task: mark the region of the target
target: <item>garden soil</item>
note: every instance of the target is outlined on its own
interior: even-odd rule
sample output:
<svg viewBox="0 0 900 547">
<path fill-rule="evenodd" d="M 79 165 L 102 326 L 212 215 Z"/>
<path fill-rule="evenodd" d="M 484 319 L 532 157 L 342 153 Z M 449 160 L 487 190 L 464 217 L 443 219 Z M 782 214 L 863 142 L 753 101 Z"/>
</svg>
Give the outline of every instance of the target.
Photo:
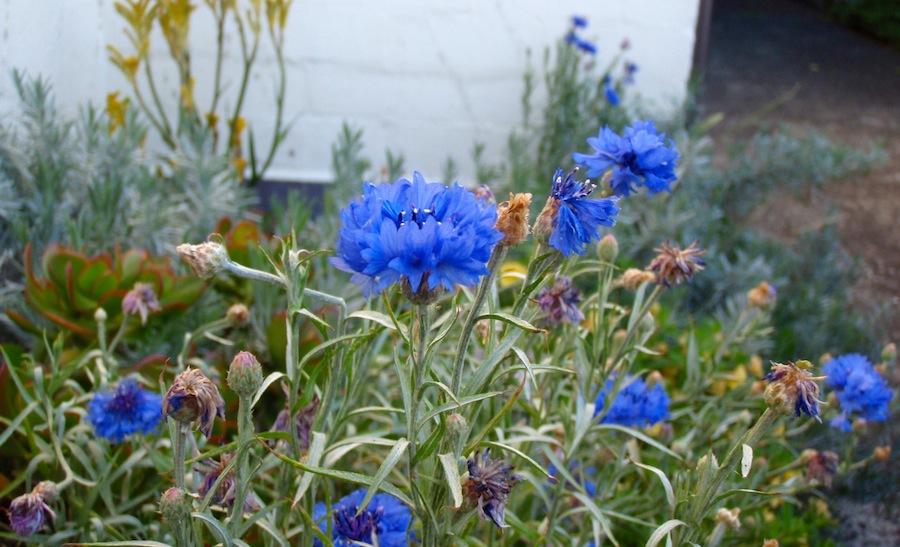
<svg viewBox="0 0 900 547">
<path fill-rule="evenodd" d="M 875 314 L 884 325 L 886 340 L 900 343 L 900 142 L 900 52 L 833 22 L 810 4 L 783 0 L 714 0 L 708 55 L 702 66 L 700 106 L 704 115 L 722 112 L 726 119 L 712 132 L 720 152 L 728 149 L 729 141 L 751 136 L 762 123 L 771 126 L 782 124 L 801 133 L 814 128 L 837 142 L 863 148 L 882 145 L 888 159 L 868 172 L 843 179 L 808 193 L 803 199 L 784 194 L 770 196 L 751 218 L 751 228 L 789 243 L 806 231 L 836 224 L 844 249 L 859 262 L 859 277 L 850 291 L 855 305 L 865 313 Z M 841 522 L 837 539 L 840 545 L 900 545 L 900 496 L 898 492 L 898 421 L 896 417 L 879 433 L 880 441 L 895 445 L 893 458 L 871 477 L 861 477 L 844 496 L 836 497 L 834 507 Z M 725 163 L 724 154 L 716 160 Z"/>
</svg>

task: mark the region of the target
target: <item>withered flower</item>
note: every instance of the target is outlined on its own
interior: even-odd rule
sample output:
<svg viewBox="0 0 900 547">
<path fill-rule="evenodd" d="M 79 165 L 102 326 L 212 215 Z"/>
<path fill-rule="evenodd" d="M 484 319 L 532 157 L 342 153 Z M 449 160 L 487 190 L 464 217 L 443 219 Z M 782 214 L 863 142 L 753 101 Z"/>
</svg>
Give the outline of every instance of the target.
<svg viewBox="0 0 900 547">
<path fill-rule="evenodd" d="M 305 450 L 309 447 L 312 425 L 320 402 L 318 395 L 315 395 L 311 403 L 294 414 L 294 423 L 299 441 L 300 448 Z M 279 413 L 270 431 L 289 432 L 290 410 L 287 405 Z"/>
<path fill-rule="evenodd" d="M 46 502 L 43 494 L 37 486 L 31 492 L 17 497 L 10 503 L 8 514 L 10 526 L 20 537 L 28 537 L 43 529 L 48 519 L 55 521 L 56 515 Z"/>
<path fill-rule="evenodd" d="M 206 496 L 229 464 L 234 459 L 235 453 L 224 453 L 220 456 L 218 464 L 208 459 L 199 466 L 205 474 L 197 493 L 202 497 Z M 235 497 L 235 474 L 234 467 L 232 467 L 213 494 L 211 500 L 225 508 L 229 508 L 234 505 Z M 243 510 L 247 512 L 257 511 L 261 508 L 251 492 L 245 498 Z"/>
<path fill-rule="evenodd" d="M 761 309 L 768 309 L 774 307 L 777 297 L 777 292 L 774 286 L 764 281 L 749 291 L 747 295 L 749 304 L 754 307 Z"/>
<path fill-rule="evenodd" d="M 551 286 L 544 287 L 538 295 L 536 301 L 541 307 L 543 314 L 539 321 L 542 324 L 554 326 L 564 323 L 579 324 L 584 318 L 584 313 L 577 307 L 583 298 L 579 290 L 573 287 L 571 278 L 561 275 L 556 277 L 555 283 Z"/>
<path fill-rule="evenodd" d="M 518 475 L 510 474 L 514 466 L 505 464 L 505 460 L 501 458 L 495 460 L 489 459 L 489 449 L 484 452 L 479 465 L 477 452 L 473 459 L 468 460 L 468 477 L 463 484 L 463 490 L 470 502 L 478 508 L 479 516 L 483 519 L 492 521 L 499 528 L 509 527 L 505 522 L 505 508 L 511 489 L 524 478 Z"/>
<path fill-rule="evenodd" d="M 768 407 L 776 410 L 785 415 L 795 414 L 798 418 L 804 412 L 821 423 L 821 419 L 818 414 L 818 402 L 819 388 L 815 381 L 825 380 L 825 376 L 815 377 L 807 370 L 811 365 L 810 361 L 801 360 L 796 364 L 790 361 L 785 364 L 771 362 L 771 372 L 762 379 L 771 381 L 765 391 L 764 396 Z"/>
<path fill-rule="evenodd" d="M 832 487 L 833 478 L 838 472 L 839 455 L 831 451 L 826 451 L 822 452 L 810 449 L 803 452 L 801 458 L 807 462 L 807 470 L 804 478 L 807 483 L 813 480 L 820 482 L 827 488 Z"/>
<path fill-rule="evenodd" d="M 127 292 L 122 301 L 122 308 L 124 313 L 128 315 L 139 315 L 141 319 L 141 324 L 145 326 L 149 313 L 162 310 L 158 299 L 151 284 L 147 283 L 137 282 L 131 290 Z"/>
<path fill-rule="evenodd" d="M 693 243 L 685 249 L 680 249 L 678 245 L 667 241 L 661 244 L 660 248 L 654 249 L 658 254 L 647 268 L 657 274 L 657 283 L 669 287 L 680 284 L 686 281 L 690 281 L 695 273 L 701 271 L 705 268 L 706 263 L 698 257 L 706 253 L 705 249 L 697 248 L 698 242 Z"/>
<path fill-rule="evenodd" d="M 629 291 L 635 291 L 644 283 L 655 282 L 657 276 L 652 272 L 635 268 L 629 268 L 616 280 L 615 284 L 624 288 Z"/>
<path fill-rule="evenodd" d="M 217 388 L 201 370 L 188 368 L 176 377 L 174 383 L 169 389 L 163 401 L 163 416 L 167 418 L 170 416 L 181 423 L 195 423 L 197 427 L 206 437 L 210 436 L 214 420 L 217 415 L 224 420 L 225 414 L 225 406 L 224 401 Z"/>
<path fill-rule="evenodd" d="M 510 193 L 509 200 L 498 205 L 498 218 L 495 224 L 495 228 L 504 234 L 504 238 L 498 243 L 510 247 L 518 245 L 526 240 L 529 233 L 529 208 L 532 198 L 532 193 L 522 193 L 516 194 Z"/>
</svg>

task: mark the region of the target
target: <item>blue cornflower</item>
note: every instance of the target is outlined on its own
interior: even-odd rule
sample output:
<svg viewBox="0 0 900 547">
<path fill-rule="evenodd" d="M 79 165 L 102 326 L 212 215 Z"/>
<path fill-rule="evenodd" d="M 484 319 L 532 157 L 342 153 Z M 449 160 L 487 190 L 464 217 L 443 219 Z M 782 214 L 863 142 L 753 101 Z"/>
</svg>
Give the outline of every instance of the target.
<svg viewBox="0 0 900 547">
<path fill-rule="evenodd" d="M 628 61 L 624 65 L 624 70 L 625 74 L 622 81 L 627 84 L 634 84 L 634 75 L 639 69 L 638 65 L 632 62 Z"/>
<path fill-rule="evenodd" d="M 562 168 L 555 172 L 550 198 L 535 222 L 534 234 L 567 257 L 573 253 L 584 254 L 586 246 L 591 240 L 600 238 L 599 231 L 601 226 L 615 226 L 615 217 L 619 212 L 617 196 L 595 199 L 586 199 L 597 186 L 588 180 L 581 182 L 575 180 L 577 168 L 563 177 Z"/>
<path fill-rule="evenodd" d="M 374 185 L 367 182 L 364 186 L 364 194 L 341 211 L 342 224 L 337 245 L 337 255 L 329 261 L 339 269 L 353 274 L 351 281 L 362 286 L 366 297 L 380 292 L 394 283 L 401 282 L 416 294 L 432 292 L 442 287 L 451 290 L 455 285 L 474 286 L 482 275 L 489 273 L 486 266 L 493 247 L 504 235 L 493 226 L 497 219 L 496 206 L 477 199 L 473 193 L 456 184 L 451 189 L 439 183 L 428 183 L 420 173 L 415 172 L 412 181 L 401 179 L 392 184 Z"/>
<path fill-rule="evenodd" d="M 890 415 L 889 403 L 894 395 L 886 381 L 864 355 L 852 353 L 834 358 L 823 365 L 823 371 L 827 376 L 825 384 L 833 388 L 840 404 L 841 414 L 831 421 L 831 425 L 845 431 L 851 431 L 850 413 L 855 414 L 866 420 L 875 421 L 885 421 Z"/>
<path fill-rule="evenodd" d="M 336 547 L 349 547 L 362 542 L 369 544 L 376 544 L 382 547 L 405 547 L 411 537 L 409 530 L 412 518 L 409 508 L 394 496 L 384 493 L 375 494 L 366 509 L 359 513 L 359 506 L 366 494 L 366 489 L 362 488 L 355 491 L 336 502 L 332 508 L 332 539 Z M 323 532 L 327 532 L 326 508 L 324 503 L 319 502 L 314 507 L 313 517 Z M 315 547 L 323 547 L 317 537 L 314 541 Z"/>
<path fill-rule="evenodd" d="M 128 435 L 139 432 L 146 433 L 154 431 L 162 419 L 162 396 L 143 389 L 132 379 L 125 379 L 113 390 L 95 394 L 88 406 L 88 419 L 93 425 L 98 435 L 116 443 L 121 442 Z"/>
<path fill-rule="evenodd" d="M 657 383 L 652 388 L 641 378 L 634 378 L 627 376 L 625 380 L 626 384 L 621 388 L 601 422 L 629 426 L 653 425 L 668 418 L 670 399 L 661 384 Z M 595 402 L 595 416 L 601 413 L 605 407 L 607 394 L 613 387 L 615 379 L 609 378 L 604 389 L 598 395 Z"/>
<path fill-rule="evenodd" d="M 587 177 L 599 177 L 612 167 L 609 184 L 616 195 L 627 197 L 636 190 L 635 185 L 644 185 L 651 195 L 664 191 L 671 191 L 670 184 L 677 179 L 674 170 L 680 156 L 670 138 L 668 147 L 665 143 L 665 132 L 659 135 L 652 121 L 637 121 L 630 127 L 626 127 L 622 136 L 617 134 L 607 127 L 602 128 L 598 136 L 586 140 L 595 150 L 594 154 L 573 153 L 573 159 L 578 164 L 588 168 Z"/>
<path fill-rule="evenodd" d="M 566 44 L 573 45 L 584 52 L 592 55 L 596 54 L 597 50 L 596 46 L 593 43 L 578 36 L 573 31 L 568 33 L 567 33 L 564 40 Z"/>
<path fill-rule="evenodd" d="M 574 27 L 579 28 L 583 28 L 587 27 L 588 23 L 586 18 L 582 16 L 577 15 L 573 15 L 571 20 Z"/>
<path fill-rule="evenodd" d="M 620 102 L 620 98 L 615 88 L 611 83 L 607 83 L 604 88 L 605 97 L 608 103 L 612 106 L 619 106 Z"/>
</svg>

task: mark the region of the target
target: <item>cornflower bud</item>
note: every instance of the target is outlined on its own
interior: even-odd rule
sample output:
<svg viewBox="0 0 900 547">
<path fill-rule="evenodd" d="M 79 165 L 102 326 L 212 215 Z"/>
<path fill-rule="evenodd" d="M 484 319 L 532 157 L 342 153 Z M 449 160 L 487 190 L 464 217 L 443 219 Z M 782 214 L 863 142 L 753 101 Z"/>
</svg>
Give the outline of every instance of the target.
<svg viewBox="0 0 900 547">
<path fill-rule="evenodd" d="M 897 355 L 897 351 L 896 344 L 892 342 L 884 346 L 881 356 L 882 362 L 887 365 L 891 365 L 896 361 Z"/>
<path fill-rule="evenodd" d="M 505 235 L 499 243 L 510 247 L 518 245 L 527 239 L 529 232 L 529 208 L 533 195 L 529 193 L 510 194 L 509 200 L 498 205 L 498 218 L 495 224 L 495 228 Z"/>
<path fill-rule="evenodd" d="M 184 491 L 177 487 L 171 487 L 162 494 L 159 501 L 160 511 L 164 519 L 171 525 L 183 522 L 190 518 L 192 509 L 190 497 Z"/>
<path fill-rule="evenodd" d="M 226 265 L 229 261 L 227 249 L 221 243 L 209 241 L 198 245 L 184 244 L 179 245 L 176 250 L 187 262 L 197 276 L 203 279 L 207 280 L 212 278 L 225 269 Z"/>
<path fill-rule="evenodd" d="M 255 395 L 263 380 L 263 375 L 261 365 L 255 356 L 249 352 L 242 351 L 235 356 L 229 368 L 227 378 L 228 386 L 242 398 L 247 398 Z"/>
<path fill-rule="evenodd" d="M 226 313 L 226 318 L 229 323 L 234 326 L 242 326 L 248 323 L 249 319 L 249 310 L 246 305 L 239 303 L 229 307 Z"/>
<path fill-rule="evenodd" d="M 201 370 L 188 368 L 176 377 L 174 383 L 169 389 L 163 401 L 163 416 L 167 418 L 170 416 L 182 423 L 194 423 L 201 432 L 208 438 L 211 433 L 214 419 L 217 415 L 224 420 L 225 412 L 225 406 L 224 401 L 217 388 Z"/>
<path fill-rule="evenodd" d="M 600 260 L 606 263 L 612 264 L 616 260 L 619 250 L 618 242 L 614 235 L 610 234 L 606 234 L 601 239 L 597 246 L 597 255 Z"/>
<path fill-rule="evenodd" d="M 105 322 L 108 317 L 107 313 L 102 307 L 98 307 L 94 314 L 94 320 L 99 323 Z"/>
</svg>

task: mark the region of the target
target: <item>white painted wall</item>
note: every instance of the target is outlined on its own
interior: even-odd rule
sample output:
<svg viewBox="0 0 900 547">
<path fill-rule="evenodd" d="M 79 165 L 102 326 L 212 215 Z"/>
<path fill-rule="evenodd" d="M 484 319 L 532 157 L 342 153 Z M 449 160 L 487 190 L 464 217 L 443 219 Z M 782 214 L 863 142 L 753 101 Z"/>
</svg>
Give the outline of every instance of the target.
<svg viewBox="0 0 900 547">
<path fill-rule="evenodd" d="M 626 37 L 632 45 L 625 56 L 641 66 L 634 91 L 659 109 L 670 109 L 685 97 L 693 49 L 699 0 L 356 0 L 295 0 L 287 25 L 288 92 L 285 113 L 295 123 L 269 175 L 298 180 L 329 180 L 330 150 L 344 120 L 364 129 L 366 152 L 378 168 L 386 148 L 405 153 L 407 168 L 437 179 L 448 156 L 454 156 L 461 170 L 461 182 L 471 182 L 471 151 L 474 140 L 485 142 L 489 159 L 501 159 L 509 132 L 521 119 L 522 76 L 531 50 L 533 66 L 540 67 L 543 49 L 566 33 L 572 13 L 587 17 L 591 25 L 580 34 L 599 45 L 598 60 L 603 67 Z M 107 59 L 106 44 L 116 44 L 126 56 L 131 50 L 123 31 L 124 22 L 113 9 L 113 0 L 0 0 L 0 112 L 5 118 L 15 107 L 10 71 L 15 67 L 51 79 L 60 106 L 69 113 L 88 101 L 103 106 L 107 92 L 128 88 L 123 78 Z M 262 50 L 245 113 L 256 136 L 271 134 L 274 79 L 272 50 Z M 192 26 L 192 57 L 197 77 L 196 99 L 201 106 L 209 102 L 207 82 L 212 80 L 213 29 L 200 0 Z M 161 34 L 152 45 L 153 62 L 162 68 L 168 59 Z M 167 90 L 164 99 L 175 103 L 172 73 L 160 83 Z M 226 76 L 233 90 L 238 84 L 235 71 Z M 235 70 L 237 58 L 232 56 L 225 68 Z M 237 52 L 236 38 L 230 37 L 231 52 Z"/>
</svg>

